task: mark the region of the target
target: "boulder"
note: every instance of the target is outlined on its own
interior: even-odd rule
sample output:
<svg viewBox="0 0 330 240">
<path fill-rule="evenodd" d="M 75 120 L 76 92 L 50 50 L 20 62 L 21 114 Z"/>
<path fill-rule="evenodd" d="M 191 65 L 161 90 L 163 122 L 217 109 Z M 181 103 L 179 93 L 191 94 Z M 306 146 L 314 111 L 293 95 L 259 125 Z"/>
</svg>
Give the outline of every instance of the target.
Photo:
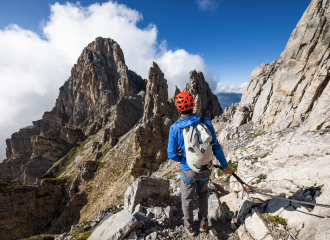
<svg viewBox="0 0 330 240">
<path fill-rule="evenodd" d="M 237 230 L 237 232 L 236 230 L 238 236 L 240 240 L 253 240 L 247 233 L 244 224 L 240 226 Z"/>
<path fill-rule="evenodd" d="M 150 197 L 155 205 L 160 205 L 170 199 L 169 186 L 169 180 L 160 178 L 146 177 L 143 176 L 133 182 L 133 184 L 126 189 L 125 196 L 124 205 L 127 210 L 132 213 L 135 209 L 136 205 L 143 202 L 146 199 Z"/>
<path fill-rule="evenodd" d="M 267 207 L 267 212 L 271 214 L 272 216 L 276 216 L 286 208 L 290 205 L 290 201 L 289 201 L 278 199 L 274 199 L 268 202 Z M 282 194 L 278 196 L 284 198 L 285 198 L 285 194 Z"/>
<path fill-rule="evenodd" d="M 82 180 L 88 181 L 89 180 L 94 176 L 94 172 L 95 172 L 98 166 L 98 163 L 95 161 L 86 161 L 80 166 L 78 168 L 80 172 L 80 176 Z"/>
<path fill-rule="evenodd" d="M 232 192 L 220 198 L 220 200 L 226 212 L 227 217 L 230 218 L 236 217 L 244 201 L 243 200 L 238 194 Z"/>
<path fill-rule="evenodd" d="M 330 234 L 330 209 L 328 208 L 320 207 L 316 206 L 310 214 L 301 214 L 300 221 L 303 219 L 303 228 L 299 232 L 297 238 L 302 240 L 313 239 L 318 240 L 325 239 L 329 238 Z M 323 187 L 321 195 L 316 198 L 316 203 L 330 205 L 330 185 L 328 181 Z M 294 223 L 294 219 L 288 218 L 288 223 Z"/>
<path fill-rule="evenodd" d="M 208 198 L 208 219 L 214 227 L 215 226 L 220 225 L 220 224 L 225 222 L 226 214 L 225 210 L 216 194 L 214 193 L 212 193 Z"/>
<path fill-rule="evenodd" d="M 105 221 L 94 230 L 92 234 L 88 239 L 89 240 L 120 240 L 130 236 L 130 234 L 136 230 L 140 227 L 140 223 L 139 222 L 128 210 L 125 209 L 120 212 L 112 216 Z"/>
<path fill-rule="evenodd" d="M 244 201 L 243 204 L 240 209 L 239 213 L 237 217 L 237 222 L 241 224 L 243 223 L 247 215 L 250 211 L 253 205 L 257 204 L 256 203 L 249 201 Z"/>
<path fill-rule="evenodd" d="M 245 226 L 247 230 L 252 237 L 257 240 L 261 240 L 265 238 L 270 232 L 266 224 L 260 215 L 254 210 L 252 210 L 252 214 L 247 215 L 245 221 Z"/>
</svg>

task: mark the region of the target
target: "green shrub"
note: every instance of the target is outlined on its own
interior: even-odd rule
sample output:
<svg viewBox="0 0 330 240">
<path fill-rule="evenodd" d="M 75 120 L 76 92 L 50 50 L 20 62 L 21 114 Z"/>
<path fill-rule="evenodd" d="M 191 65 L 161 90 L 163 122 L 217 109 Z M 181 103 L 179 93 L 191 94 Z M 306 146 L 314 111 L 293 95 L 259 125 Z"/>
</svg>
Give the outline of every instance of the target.
<svg viewBox="0 0 330 240">
<path fill-rule="evenodd" d="M 79 236 L 76 240 L 87 240 L 91 235 L 93 231 L 94 230 L 90 230 L 90 231 L 84 233 Z"/>
<path fill-rule="evenodd" d="M 218 176 L 222 176 L 224 173 L 225 172 L 221 169 L 219 169 L 217 170 Z"/>
<path fill-rule="evenodd" d="M 287 224 L 285 219 L 281 217 L 277 216 L 270 216 L 270 219 L 274 222 L 276 222 L 282 225 L 286 226 Z"/>
<path fill-rule="evenodd" d="M 238 167 L 238 163 L 236 162 L 232 162 L 231 159 L 228 163 L 229 167 L 231 167 L 231 168 L 234 173 L 236 172 Z"/>
<path fill-rule="evenodd" d="M 257 133 L 252 133 L 246 138 L 248 139 L 255 138 L 261 135 L 267 134 L 267 132 L 261 132 Z"/>
<path fill-rule="evenodd" d="M 318 125 L 316 129 L 319 131 L 323 126 L 325 123 L 324 121 L 323 123 L 319 124 L 321 125 Z"/>
<path fill-rule="evenodd" d="M 268 177 L 264 174 L 260 174 L 258 177 L 257 184 L 261 182 L 263 180 L 267 178 Z"/>
<path fill-rule="evenodd" d="M 175 181 L 176 182 L 180 182 L 180 179 L 181 178 L 177 179 L 173 172 L 169 172 L 165 174 L 164 173 L 163 178 L 171 179 Z"/>
<path fill-rule="evenodd" d="M 264 154 L 266 155 L 261 156 L 261 158 L 264 158 L 268 156 L 270 154 L 268 153 Z"/>
</svg>

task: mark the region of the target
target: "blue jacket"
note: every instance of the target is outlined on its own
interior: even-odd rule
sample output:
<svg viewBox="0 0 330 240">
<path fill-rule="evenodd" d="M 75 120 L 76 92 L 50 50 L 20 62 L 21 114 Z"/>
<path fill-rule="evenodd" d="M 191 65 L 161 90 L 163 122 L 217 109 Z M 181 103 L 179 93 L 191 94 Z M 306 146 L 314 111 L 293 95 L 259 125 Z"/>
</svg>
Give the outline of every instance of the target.
<svg viewBox="0 0 330 240">
<path fill-rule="evenodd" d="M 181 163 L 181 169 L 186 171 L 192 169 L 188 165 L 186 161 L 185 149 L 184 142 L 183 133 L 183 129 L 191 125 L 196 126 L 200 123 L 201 117 L 198 115 L 193 115 L 189 117 L 178 121 L 173 124 L 170 129 L 168 145 L 168 158 Z M 216 134 L 213 126 L 211 122 L 208 118 L 205 118 L 204 123 L 208 128 L 212 135 L 212 140 L 215 144 L 212 147 L 213 153 L 219 161 L 221 165 L 224 169 L 228 167 L 228 165 L 221 147 L 216 137 Z M 178 145 L 181 149 L 181 157 L 178 153 Z"/>
</svg>

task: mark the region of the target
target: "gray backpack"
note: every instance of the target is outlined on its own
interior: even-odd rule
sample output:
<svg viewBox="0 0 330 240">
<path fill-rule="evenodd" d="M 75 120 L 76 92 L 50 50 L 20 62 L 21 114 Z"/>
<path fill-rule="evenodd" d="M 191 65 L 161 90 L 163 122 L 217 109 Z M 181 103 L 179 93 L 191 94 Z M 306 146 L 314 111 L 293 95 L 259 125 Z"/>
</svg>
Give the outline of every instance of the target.
<svg viewBox="0 0 330 240">
<path fill-rule="evenodd" d="M 201 122 L 196 126 L 191 126 L 187 127 L 183 130 L 183 134 L 186 153 L 186 160 L 188 165 L 193 171 L 198 172 L 202 172 L 207 170 L 211 170 L 213 166 L 212 161 L 212 145 L 215 145 L 212 141 L 212 135 L 204 123 L 204 118 L 201 118 Z"/>
</svg>

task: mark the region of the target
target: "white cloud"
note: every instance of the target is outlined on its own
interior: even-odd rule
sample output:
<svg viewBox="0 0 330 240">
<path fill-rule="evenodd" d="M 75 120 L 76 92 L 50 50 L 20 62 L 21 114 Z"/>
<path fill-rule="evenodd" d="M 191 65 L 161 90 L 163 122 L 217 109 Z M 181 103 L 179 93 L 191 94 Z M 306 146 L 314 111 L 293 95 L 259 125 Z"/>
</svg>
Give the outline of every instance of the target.
<svg viewBox="0 0 330 240">
<path fill-rule="evenodd" d="M 213 11 L 217 9 L 219 5 L 219 0 L 197 0 L 197 3 L 200 10 L 205 11 L 209 11 L 207 10 Z"/>
<path fill-rule="evenodd" d="M 226 93 L 242 93 L 243 89 L 246 84 L 249 84 L 246 82 L 242 84 L 237 86 L 238 85 L 224 85 L 221 83 L 217 83 L 217 86 L 215 91 L 213 92 L 216 94 L 221 92 Z"/>
<path fill-rule="evenodd" d="M 143 18 L 142 14 L 123 5 L 111 1 L 101 4 L 93 4 L 87 7 L 83 7 L 79 4 L 66 3 L 62 5 L 58 3 L 50 6 L 51 14 L 48 21 L 41 21 L 42 36 L 13 24 L 4 29 L 0 30 L 0 50 L 1 54 L 0 63 L 0 110 L 1 114 L 0 123 L 0 162 L 5 156 L 5 139 L 20 128 L 30 125 L 33 120 L 41 119 L 43 113 L 52 109 L 55 104 L 55 100 L 58 95 L 58 89 L 70 75 L 70 69 L 76 62 L 84 47 L 98 36 L 111 38 L 118 42 L 123 50 L 128 68 L 147 78 L 148 70 L 151 66 L 153 61 L 157 62 L 164 73 L 169 85 L 169 96 L 172 96 L 174 85 L 178 85 L 182 90 L 189 77 L 189 71 L 195 69 L 203 72 L 208 83 L 215 88 L 216 84 L 212 77 L 212 73 L 208 72 L 201 56 L 189 53 L 182 49 L 173 51 L 167 49 L 165 41 L 159 42 L 157 38 L 157 26 L 150 24 L 146 29 L 140 29 L 135 25 Z"/>
</svg>

